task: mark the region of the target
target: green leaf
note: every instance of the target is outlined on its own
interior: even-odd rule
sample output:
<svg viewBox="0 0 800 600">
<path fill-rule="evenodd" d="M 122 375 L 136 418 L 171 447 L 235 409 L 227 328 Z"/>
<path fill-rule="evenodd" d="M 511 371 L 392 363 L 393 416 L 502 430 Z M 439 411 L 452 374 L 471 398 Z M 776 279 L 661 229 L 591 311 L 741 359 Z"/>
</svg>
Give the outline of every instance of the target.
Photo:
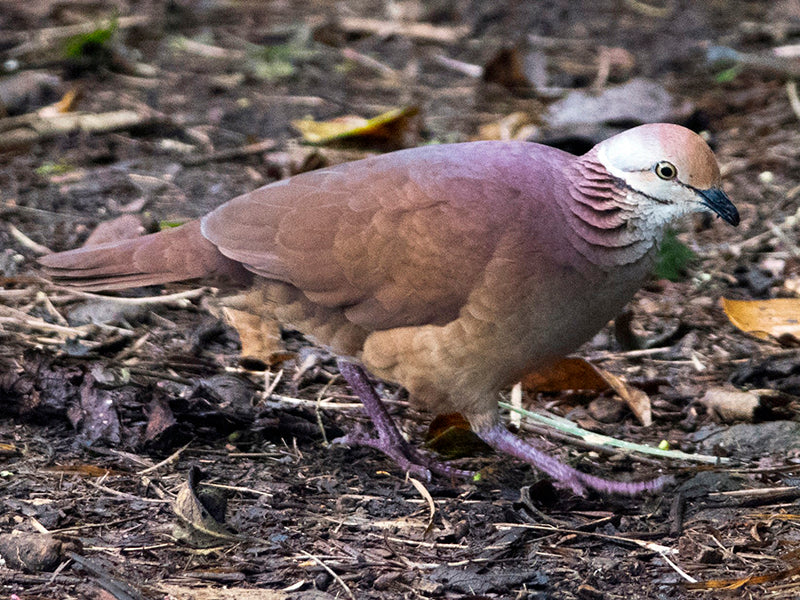
<svg viewBox="0 0 800 600">
<path fill-rule="evenodd" d="M 45 177 L 52 175 L 60 175 L 71 171 L 75 168 L 68 163 L 62 162 L 45 162 L 35 169 L 37 175 Z"/>
<path fill-rule="evenodd" d="M 118 25 L 118 21 L 114 17 L 107 26 L 100 26 L 92 31 L 87 33 L 74 36 L 66 40 L 64 52 L 67 58 L 79 58 L 85 55 L 87 50 L 94 49 L 105 46 L 109 41 L 117 29 Z"/>
<path fill-rule="evenodd" d="M 184 224 L 186 221 L 182 221 L 160 220 L 159 223 L 159 231 L 166 229 L 178 227 Z"/>
<path fill-rule="evenodd" d="M 736 65 L 719 72 L 715 75 L 714 79 L 716 83 L 727 83 L 733 81 L 738 76 L 742 69 L 740 65 Z"/>
<path fill-rule="evenodd" d="M 674 231 L 668 229 L 660 246 L 658 260 L 655 269 L 656 276 L 660 279 L 667 279 L 671 281 L 678 281 L 684 277 L 688 266 L 695 257 L 695 253 L 684 244 L 678 240 Z"/>
</svg>

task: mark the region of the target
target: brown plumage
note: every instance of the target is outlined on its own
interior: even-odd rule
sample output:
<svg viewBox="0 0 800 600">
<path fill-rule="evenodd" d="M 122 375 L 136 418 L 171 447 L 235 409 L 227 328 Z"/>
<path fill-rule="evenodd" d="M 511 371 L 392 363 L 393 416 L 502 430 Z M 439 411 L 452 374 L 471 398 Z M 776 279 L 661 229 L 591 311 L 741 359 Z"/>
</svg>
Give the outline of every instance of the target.
<svg viewBox="0 0 800 600">
<path fill-rule="evenodd" d="M 414 398 L 435 413 L 462 412 L 482 439 L 550 473 L 559 483 L 581 493 L 585 487 L 630 494 L 657 484 L 624 484 L 601 480 L 566 467 L 517 439 L 497 423 L 497 392 L 537 366 L 575 349 L 618 313 L 649 275 L 664 226 L 675 217 L 695 210 L 712 210 L 735 226 L 739 215 L 719 187 L 719 170 L 709 147 L 696 134 L 672 124 L 641 126 L 603 142 L 581 158 L 541 145 L 516 142 L 484 142 L 416 148 L 299 175 L 264 187 L 227 202 L 200 220 L 149 236 L 46 256 L 40 260 L 54 281 L 88 290 L 110 290 L 196 278 L 237 289 L 236 307 L 279 319 L 350 362 L 341 370 L 363 401 L 379 432 L 378 439 L 352 435 L 345 441 L 372 444 L 416 472 L 453 470 L 421 456 L 395 438 L 358 362 L 378 377 L 404 385 Z"/>
</svg>

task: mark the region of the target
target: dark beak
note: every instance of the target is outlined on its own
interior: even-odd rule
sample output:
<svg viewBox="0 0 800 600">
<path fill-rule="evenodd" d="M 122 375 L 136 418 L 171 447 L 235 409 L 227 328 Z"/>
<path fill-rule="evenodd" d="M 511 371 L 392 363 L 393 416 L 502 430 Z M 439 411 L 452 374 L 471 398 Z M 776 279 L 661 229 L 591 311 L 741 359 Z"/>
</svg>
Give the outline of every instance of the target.
<svg viewBox="0 0 800 600">
<path fill-rule="evenodd" d="M 738 226 L 740 219 L 739 212 L 725 193 L 719 187 L 714 187 L 704 190 L 697 190 L 698 194 L 702 197 L 702 204 L 730 224 L 734 226 Z"/>
</svg>

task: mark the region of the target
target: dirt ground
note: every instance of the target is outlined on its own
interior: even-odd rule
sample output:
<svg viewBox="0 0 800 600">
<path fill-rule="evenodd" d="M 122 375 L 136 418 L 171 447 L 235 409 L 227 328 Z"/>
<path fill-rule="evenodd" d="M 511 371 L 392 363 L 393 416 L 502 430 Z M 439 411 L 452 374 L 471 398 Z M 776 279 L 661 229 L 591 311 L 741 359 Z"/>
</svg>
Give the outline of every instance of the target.
<svg viewBox="0 0 800 600">
<path fill-rule="evenodd" d="M 643 0 L 497 2 L 477 0 L 314 2 L 262 1 L 0 0 L 1 115 L 0 126 L 0 552 L 0 596 L 26 600 L 59 598 L 128 599 L 494 598 L 555 599 L 797 598 L 800 594 L 800 400 L 800 353 L 795 335 L 760 340 L 732 326 L 719 299 L 791 298 L 800 290 L 800 101 L 792 82 L 799 72 L 800 2 Z M 654 423 L 645 428 L 608 393 L 527 393 L 526 402 L 613 438 L 729 459 L 726 463 L 708 464 L 617 451 L 533 425 L 523 432 L 578 468 L 618 479 L 674 475 L 664 492 L 639 498 L 577 497 L 556 489 L 540 474 L 496 455 L 478 453 L 456 461 L 482 473 L 479 481 L 412 481 L 375 450 L 327 445 L 365 417 L 336 372 L 335 362 L 292 332 L 284 332 L 285 360 L 267 371 L 239 362 L 239 338 L 214 309 L 213 290 L 171 286 L 144 290 L 156 303 L 111 304 L 48 285 L 37 277 L 36 258 L 42 251 L 78 247 L 99 223 L 134 214 L 147 229 L 198 216 L 230 198 L 299 171 L 409 144 L 464 141 L 515 128 L 507 116 L 517 113 L 531 126 L 520 135 L 581 152 L 603 137 L 655 115 L 706 132 L 723 168 L 724 187 L 743 215 L 738 229 L 702 217 L 684 220 L 675 232 L 695 256 L 674 280 L 654 278 L 631 304 L 632 324 L 609 325 L 579 353 L 649 395 Z M 292 120 L 357 115 L 368 118 L 401 107 L 414 107 L 392 133 L 333 147 L 305 145 Z M 637 79 L 652 90 L 582 122 L 564 120 L 563 99 L 574 90 L 591 90 L 594 98 Z M 402 391 L 384 387 L 405 433 L 422 444 L 430 419 L 409 406 Z M 707 398 L 745 390 L 756 405 L 728 417 Z M 57 115 L 97 115 L 73 128 L 57 120 Z M 732 48 L 743 54 L 712 62 L 715 47 Z"/>
</svg>

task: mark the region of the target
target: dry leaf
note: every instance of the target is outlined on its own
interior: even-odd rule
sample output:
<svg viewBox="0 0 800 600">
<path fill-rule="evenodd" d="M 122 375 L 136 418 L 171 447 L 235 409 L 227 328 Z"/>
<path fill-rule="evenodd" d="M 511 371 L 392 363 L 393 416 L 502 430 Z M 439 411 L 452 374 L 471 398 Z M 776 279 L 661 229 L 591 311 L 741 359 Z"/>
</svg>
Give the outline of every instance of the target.
<svg viewBox="0 0 800 600">
<path fill-rule="evenodd" d="M 531 392 L 548 393 L 554 393 L 571 390 L 591 391 L 601 393 L 609 390 L 611 386 L 595 366 L 583 359 L 574 357 L 561 359 L 545 367 L 527 375 L 522 381 L 523 388 Z"/>
<path fill-rule="evenodd" d="M 595 366 L 580 358 L 566 358 L 553 363 L 544 369 L 528 375 L 523 379 L 523 385 L 528 391 L 549 393 L 570 390 L 594 391 L 598 394 L 612 389 L 625 402 L 642 425 L 647 426 L 652 423 L 652 417 L 649 397 L 643 391 L 629 386 L 623 379 Z"/>
<path fill-rule="evenodd" d="M 526 140 L 533 136 L 537 128 L 533 124 L 531 116 L 527 112 L 518 111 L 508 115 L 497 121 L 483 125 L 479 129 L 478 136 L 473 140 Z"/>
<path fill-rule="evenodd" d="M 344 116 L 328 121 L 316 121 L 312 119 L 303 119 L 292 121 L 292 125 L 300 132 L 306 142 L 314 144 L 328 144 L 334 142 L 346 142 L 370 144 L 377 144 L 388 149 L 395 149 L 413 146 L 418 139 L 419 129 L 419 107 L 412 106 L 388 111 L 370 119 L 352 115 Z"/>
<path fill-rule="evenodd" d="M 460 413 L 451 413 L 436 416 L 430 424 L 426 438 L 426 446 L 441 455 L 451 458 L 470 456 L 483 453 L 490 449 L 472 430 L 468 421 Z"/>
<path fill-rule="evenodd" d="M 181 487 L 173 503 L 173 511 L 179 520 L 175 522 L 173 532 L 176 538 L 180 539 L 196 547 L 208 547 L 224 542 L 228 542 L 239 539 L 239 536 L 229 529 L 224 520 L 224 515 L 227 503 L 225 497 L 218 494 L 219 490 L 214 490 L 215 493 L 199 489 L 199 483 L 203 476 L 199 469 L 192 467 L 188 473 L 187 480 Z"/>
<path fill-rule="evenodd" d="M 0 443 L 0 457 L 15 456 L 19 454 L 19 451 L 16 446 L 12 443 Z"/>
<path fill-rule="evenodd" d="M 601 369 L 597 368 L 598 371 L 620 397 L 628 406 L 636 417 L 639 422 L 644 426 L 648 426 L 652 424 L 652 416 L 650 399 L 644 391 L 630 386 L 621 378 Z"/>
<path fill-rule="evenodd" d="M 789 336 L 800 339 L 800 298 L 785 298 L 766 300 L 744 301 L 722 298 L 722 306 L 730 321 L 738 328 L 761 339 L 779 338 Z"/>
<path fill-rule="evenodd" d="M 519 48 L 503 48 L 498 52 L 484 65 L 483 80 L 488 82 L 495 83 L 515 92 L 523 92 L 531 89 L 531 84 L 525 71 L 524 58 Z"/>
<path fill-rule="evenodd" d="M 774 581 L 789 580 L 800 573 L 800 566 L 796 566 L 789 569 L 760 575 L 745 576 L 740 578 L 722 579 L 715 579 L 685 584 L 686 589 L 695 590 L 724 589 L 733 590 L 752 585 L 760 585 Z"/>
<path fill-rule="evenodd" d="M 88 464 L 80 464 L 76 465 L 58 465 L 51 467 L 43 467 L 41 470 L 47 472 L 101 478 L 101 477 L 118 476 L 123 475 L 123 472 Z"/>
</svg>

